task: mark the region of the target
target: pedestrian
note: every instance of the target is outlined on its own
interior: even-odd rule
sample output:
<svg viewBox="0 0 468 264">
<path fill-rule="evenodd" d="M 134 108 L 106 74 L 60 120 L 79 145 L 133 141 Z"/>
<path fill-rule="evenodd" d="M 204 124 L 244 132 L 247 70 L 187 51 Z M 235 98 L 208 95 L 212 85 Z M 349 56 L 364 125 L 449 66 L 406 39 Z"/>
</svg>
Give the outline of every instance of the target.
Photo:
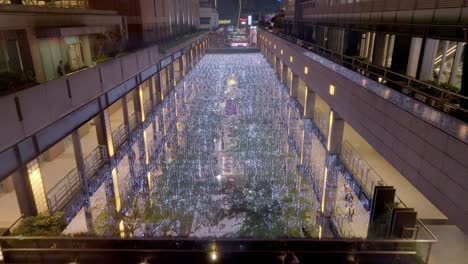
<svg viewBox="0 0 468 264">
<path fill-rule="evenodd" d="M 348 221 L 351 222 L 353 221 L 353 218 L 355 214 L 355 210 L 352 204 L 351 205 L 348 209 Z"/>
<path fill-rule="evenodd" d="M 64 66 L 62 59 L 61 61 L 60 59 L 59 64 L 57 68 L 57 72 L 59 76 L 60 77 L 65 75 L 65 64 Z"/>
</svg>

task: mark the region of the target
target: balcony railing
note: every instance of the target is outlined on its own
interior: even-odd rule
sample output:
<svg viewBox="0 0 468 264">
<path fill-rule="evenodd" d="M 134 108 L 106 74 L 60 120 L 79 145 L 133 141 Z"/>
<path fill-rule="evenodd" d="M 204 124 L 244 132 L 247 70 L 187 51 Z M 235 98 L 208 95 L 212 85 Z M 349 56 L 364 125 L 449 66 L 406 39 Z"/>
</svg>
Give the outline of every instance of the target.
<svg viewBox="0 0 468 264">
<path fill-rule="evenodd" d="M 67 8 L 89 8 L 89 5 L 88 0 L 24 0 L 20 1 L 8 0 L 0 0 L 0 4 L 19 4 L 23 5 L 44 6 L 52 7 Z"/>
<path fill-rule="evenodd" d="M 119 127 L 112 132 L 112 138 L 114 146 L 114 149 L 117 150 L 120 148 L 127 138 L 127 133 L 125 127 L 125 123 L 122 123 Z"/>
<path fill-rule="evenodd" d="M 59 211 L 73 196 L 80 188 L 81 184 L 79 174 L 77 168 L 74 168 L 60 181 L 51 189 L 47 193 L 47 200 L 49 211 L 53 214 Z"/>
<path fill-rule="evenodd" d="M 343 143 L 340 157 L 343 162 L 348 170 L 352 175 L 355 180 L 361 185 L 363 190 L 369 198 L 373 197 L 373 193 L 376 186 L 386 186 L 387 184 L 383 179 L 376 171 L 356 149 L 346 140 Z M 395 202 L 401 207 L 406 207 L 405 203 L 396 195 Z"/>
<path fill-rule="evenodd" d="M 97 147 L 85 158 L 86 174 L 88 178 L 92 178 L 95 176 L 97 171 L 108 161 L 108 157 L 106 151 L 106 147 L 101 145 Z"/>
<path fill-rule="evenodd" d="M 468 97 L 415 79 L 363 61 L 350 56 L 344 55 L 322 47 L 280 32 L 269 32 L 272 34 L 309 50 L 314 53 L 319 55 L 369 78 L 385 85 L 404 94 L 444 112 L 463 120 L 468 120 Z"/>
</svg>

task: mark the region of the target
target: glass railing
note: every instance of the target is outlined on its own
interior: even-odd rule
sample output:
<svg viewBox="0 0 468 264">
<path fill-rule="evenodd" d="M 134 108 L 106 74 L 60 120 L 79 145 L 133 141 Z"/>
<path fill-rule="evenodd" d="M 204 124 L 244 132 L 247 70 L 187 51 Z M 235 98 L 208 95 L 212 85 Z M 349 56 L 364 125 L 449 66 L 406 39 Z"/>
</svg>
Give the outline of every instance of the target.
<svg viewBox="0 0 468 264">
<path fill-rule="evenodd" d="M 89 8 L 88 0 L 21 0 L 23 1 L 17 0 L 18 1 L 12 0 L 0 0 L 0 4 L 14 4 L 23 5 L 44 6 L 50 7 L 69 8 Z"/>
<path fill-rule="evenodd" d="M 299 39 L 281 32 L 276 32 L 268 31 L 271 33 L 293 43 L 298 45 L 334 62 L 391 88 L 424 103 L 425 104 L 463 120 L 468 120 L 468 97 L 430 84 L 389 70 L 385 68 L 377 66 L 354 57 L 348 56 Z"/>
</svg>

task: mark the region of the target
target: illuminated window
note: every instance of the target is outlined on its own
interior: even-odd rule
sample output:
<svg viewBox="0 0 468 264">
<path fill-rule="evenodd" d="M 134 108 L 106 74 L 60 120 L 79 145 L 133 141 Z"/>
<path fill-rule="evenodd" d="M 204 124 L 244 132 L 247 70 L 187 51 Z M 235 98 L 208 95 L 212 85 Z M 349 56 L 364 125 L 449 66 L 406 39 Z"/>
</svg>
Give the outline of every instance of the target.
<svg viewBox="0 0 468 264">
<path fill-rule="evenodd" d="M 335 93 L 335 86 L 332 84 L 331 83 L 329 90 L 330 95 L 334 95 Z"/>
<path fill-rule="evenodd" d="M 283 51 L 282 49 L 280 52 L 280 53 L 282 56 L 284 52 Z"/>
<path fill-rule="evenodd" d="M 309 71 L 308 67 L 306 66 L 304 69 L 304 73 L 307 75 Z"/>
<path fill-rule="evenodd" d="M 294 59 L 293 56 L 290 56 L 290 61 L 292 64 Z"/>
<path fill-rule="evenodd" d="M 276 49 L 276 45 L 274 45 L 274 49 Z"/>
</svg>

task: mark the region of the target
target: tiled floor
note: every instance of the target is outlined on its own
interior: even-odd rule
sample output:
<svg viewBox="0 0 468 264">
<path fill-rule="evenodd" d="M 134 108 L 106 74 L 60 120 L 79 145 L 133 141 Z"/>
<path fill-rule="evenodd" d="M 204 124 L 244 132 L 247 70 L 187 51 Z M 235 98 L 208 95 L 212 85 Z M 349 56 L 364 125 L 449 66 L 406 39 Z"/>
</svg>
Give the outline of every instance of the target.
<svg viewBox="0 0 468 264">
<path fill-rule="evenodd" d="M 429 264 L 464 264 L 468 263 L 468 237 L 459 229 L 455 226 L 451 225 L 440 225 L 436 226 L 427 226 L 435 235 L 438 238 L 439 242 L 435 244 L 432 248 L 431 255 L 430 254 Z"/>
<path fill-rule="evenodd" d="M 388 162 L 369 145 L 359 134 L 346 123 L 344 133 L 344 140 L 347 140 L 374 169 L 381 177 L 387 185 L 394 186 L 397 190 L 396 194 L 408 207 L 415 208 L 418 213 L 418 218 L 423 219 L 447 219 L 445 215 L 439 210 L 418 190 Z"/>
</svg>

